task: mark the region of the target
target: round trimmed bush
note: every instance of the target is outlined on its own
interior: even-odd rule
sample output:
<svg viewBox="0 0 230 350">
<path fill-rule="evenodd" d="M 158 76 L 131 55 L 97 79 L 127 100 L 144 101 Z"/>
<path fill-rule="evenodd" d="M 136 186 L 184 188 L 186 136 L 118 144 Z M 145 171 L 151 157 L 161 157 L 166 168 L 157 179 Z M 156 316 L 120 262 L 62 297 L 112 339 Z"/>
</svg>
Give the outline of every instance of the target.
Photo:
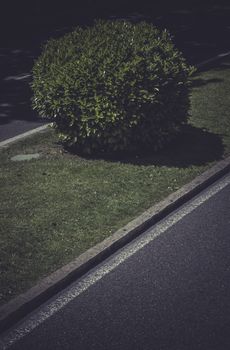
<svg viewBox="0 0 230 350">
<path fill-rule="evenodd" d="M 151 146 L 156 150 L 160 148 L 173 137 L 187 120 L 189 105 L 189 77 L 194 69 L 187 65 L 180 52 L 175 47 L 167 30 L 161 31 L 150 24 L 143 22 L 136 24 L 132 24 L 126 21 L 97 21 L 93 27 L 83 28 L 78 27 L 72 32 L 58 39 L 48 41 L 45 45 L 42 54 L 34 64 L 32 88 L 34 93 L 33 100 L 33 107 L 38 111 L 39 115 L 50 118 L 60 137 L 68 146 L 72 146 L 85 153 L 133 150 L 143 146 Z"/>
</svg>

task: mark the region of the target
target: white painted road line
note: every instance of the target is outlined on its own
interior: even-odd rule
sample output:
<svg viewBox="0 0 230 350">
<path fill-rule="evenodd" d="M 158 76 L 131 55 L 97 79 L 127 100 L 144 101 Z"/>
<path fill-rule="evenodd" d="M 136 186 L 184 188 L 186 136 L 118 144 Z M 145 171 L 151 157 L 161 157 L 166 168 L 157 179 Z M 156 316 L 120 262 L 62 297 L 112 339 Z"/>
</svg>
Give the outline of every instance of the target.
<svg viewBox="0 0 230 350">
<path fill-rule="evenodd" d="M 126 260 L 148 244 L 161 234 L 174 225 L 187 215 L 204 203 L 213 196 L 230 184 L 230 174 L 229 174 L 223 178 L 192 200 L 186 204 L 180 209 L 149 229 L 141 236 L 124 248 L 112 258 L 110 259 L 94 271 L 89 274 L 81 280 L 76 282 L 58 297 L 53 301 L 48 304 L 24 321 L 16 328 L 3 335 L 0 341 L 0 349 L 5 350 L 25 336 L 42 323 L 49 318 L 75 298 L 81 294 L 94 284 L 105 276 Z"/>
<path fill-rule="evenodd" d="M 224 53 L 222 53 L 216 56 L 202 62 L 201 62 L 195 66 L 199 68 L 208 64 L 219 60 L 226 57 L 230 56 L 230 51 Z"/>
<path fill-rule="evenodd" d="M 34 134 L 42 131 L 48 128 L 49 124 L 44 124 L 46 125 L 43 125 L 34 129 L 30 130 L 26 132 L 16 136 L 0 142 L 0 148 L 4 147 L 12 143 L 17 141 Z"/>
</svg>

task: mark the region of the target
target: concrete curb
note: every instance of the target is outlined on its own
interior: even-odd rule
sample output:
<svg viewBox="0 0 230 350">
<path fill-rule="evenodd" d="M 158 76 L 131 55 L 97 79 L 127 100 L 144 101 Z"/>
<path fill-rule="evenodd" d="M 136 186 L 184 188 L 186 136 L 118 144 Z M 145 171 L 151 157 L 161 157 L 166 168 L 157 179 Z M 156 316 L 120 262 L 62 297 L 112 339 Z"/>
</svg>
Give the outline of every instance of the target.
<svg viewBox="0 0 230 350">
<path fill-rule="evenodd" d="M 80 277 L 119 249 L 138 236 L 154 224 L 173 211 L 186 202 L 205 188 L 226 174 L 230 171 L 230 156 L 219 162 L 214 166 L 177 191 L 170 195 L 164 200 L 150 208 L 141 215 L 116 232 L 110 237 L 90 249 L 68 264 L 53 273 L 49 276 L 42 280 L 36 285 L 26 292 L 20 295 L 5 305 L 0 308 L 0 332 L 4 331 L 10 327 L 33 310 L 76 279 Z"/>
<path fill-rule="evenodd" d="M 44 125 L 43 125 L 34 129 L 30 130 L 26 132 L 0 142 L 0 149 L 5 148 L 16 142 L 26 138 L 40 132 L 47 130 L 50 124 L 46 124 Z"/>
</svg>

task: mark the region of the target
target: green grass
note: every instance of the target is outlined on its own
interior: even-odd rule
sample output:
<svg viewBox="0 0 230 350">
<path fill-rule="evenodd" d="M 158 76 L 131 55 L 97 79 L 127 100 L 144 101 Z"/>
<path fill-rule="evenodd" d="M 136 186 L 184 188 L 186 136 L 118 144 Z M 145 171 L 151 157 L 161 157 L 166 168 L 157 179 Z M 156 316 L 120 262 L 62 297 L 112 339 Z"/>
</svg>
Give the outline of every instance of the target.
<svg viewBox="0 0 230 350">
<path fill-rule="evenodd" d="M 191 99 L 192 102 L 190 124 L 176 141 L 159 154 L 155 155 L 151 153 L 115 159 L 86 159 L 64 152 L 58 144 L 54 133 L 50 131 L 14 145 L 0 152 L 1 220 L 0 231 L 0 304 L 4 303 L 16 295 L 24 291 L 46 275 L 67 263 L 90 247 L 101 241 L 148 208 L 185 184 L 219 160 L 230 153 L 230 63 L 225 61 L 216 68 L 195 76 Z M 20 162 L 12 162 L 11 157 L 17 154 L 39 152 L 41 155 L 40 159 Z"/>
</svg>

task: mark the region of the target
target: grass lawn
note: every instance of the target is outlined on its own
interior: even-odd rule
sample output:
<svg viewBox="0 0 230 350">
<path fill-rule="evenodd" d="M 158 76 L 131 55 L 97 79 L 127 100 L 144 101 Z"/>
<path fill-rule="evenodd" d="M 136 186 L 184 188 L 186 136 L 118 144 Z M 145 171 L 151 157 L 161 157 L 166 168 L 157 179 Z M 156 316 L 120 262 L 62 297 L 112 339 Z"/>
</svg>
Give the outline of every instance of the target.
<svg viewBox="0 0 230 350">
<path fill-rule="evenodd" d="M 158 155 L 148 154 L 111 160 L 101 159 L 88 160 L 71 154 L 65 153 L 57 142 L 56 137 L 52 131 L 37 135 L 0 152 L 1 220 L 0 231 L 0 305 L 32 286 L 40 279 L 70 261 L 90 247 L 107 237 L 146 209 L 183 185 L 230 153 L 230 62 L 225 61 L 216 68 L 195 76 L 193 82 L 190 124 L 178 138 Z M 41 158 L 20 162 L 13 162 L 10 157 L 26 153 L 39 153 Z"/>
</svg>

